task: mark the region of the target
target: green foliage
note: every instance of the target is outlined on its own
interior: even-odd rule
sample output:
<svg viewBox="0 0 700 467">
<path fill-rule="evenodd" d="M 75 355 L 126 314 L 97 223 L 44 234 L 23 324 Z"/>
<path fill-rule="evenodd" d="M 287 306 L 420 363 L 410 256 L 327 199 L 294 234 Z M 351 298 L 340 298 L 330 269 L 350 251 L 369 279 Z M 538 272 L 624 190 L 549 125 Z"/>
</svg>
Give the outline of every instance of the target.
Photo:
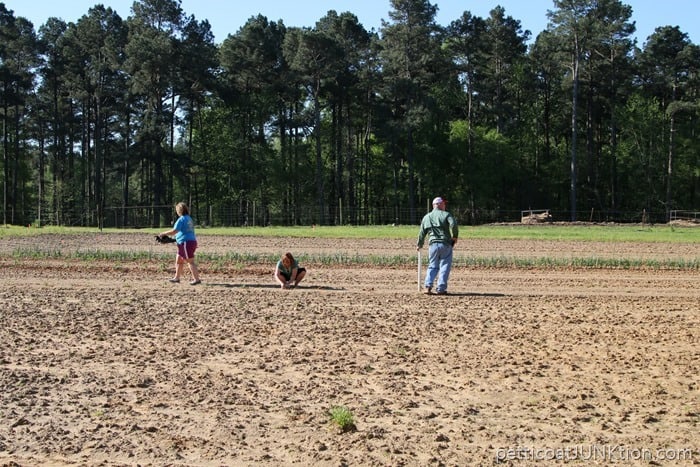
<svg viewBox="0 0 700 467">
<path fill-rule="evenodd" d="M 457 257 L 453 264 L 457 267 L 461 266 L 487 268 L 552 269 L 568 269 L 572 268 L 585 269 L 609 269 L 630 270 L 634 269 L 653 270 L 669 270 L 696 271 L 700 270 L 700 258 L 680 259 L 641 259 L 586 257 L 564 258 L 545 257 L 529 258 L 523 258 L 502 256 L 486 257 Z"/>
<path fill-rule="evenodd" d="M 628 226 L 485 226 L 461 229 L 460 246 L 455 255 L 454 267 L 521 268 L 663 269 L 686 270 L 695 271 L 700 270 L 700 258 L 670 259 L 607 258 L 593 257 L 549 257 L 519 258 L 499 254 L 487 257 L 469 255 L 469 239 L 508 239 L 562 241 L 641 242 L 700 243 L 700 228 L 655 227 L 643 228 Z M 109 261 L 113 262 L 136 261 L 170 261 L 172 252 L 168 250 L 155 248 L 147 251 L 101 251 L 87 245 L 67 252 L 59 246 L 18 248 L 9 253 L 14 259 L 56 259 L 82 261 Z M 415 255 L 391 255 L 331 253 L 327 254 L 301 254 L 298 258 L 303 264 L 390 267 L 414 267 Z M 395 227 L 367 228 L 346 227 L 338 228 L 330 227 L 313 229 L 315 238 L 363 238 L 400 239 L 411 245 L 415 242 L 416 228 L 407 226 Z M 198 253 L 198 259 L 213 270 L 223 270 L 231 267 L 240 268 L 252 264 L 274 264 L 278 258 L 277 254 L 227 252 L 223 254 L 215 253 Z M 251 229 L 209 229 L 205 235 L 227 235 L 301 237 L 308 237 L 309 229 L 293 228 Z M 94 229 L 32 228 L 7 227 L 0 230 L 0 238 L 7 240 L 19 236 L 45 234 L 94 233 Z M 108 230 L 101 234 L 115 233 L 124 231 Z"/>
<path fill-rule="evenodd" d="M 368 31 L 352 13 L 330 11 L 311 28 L 288 27 L 258 14 L 216 46 L 207 21 L 198 22 L 184 12 L 179 1 L 139 0 L 126 19 L 99 4 L 72 24 L 53 18 L 37 30 L 5 8 L 0 9 L 0 69 L 7 91 L 0 96 L 0 115 L 7 140 L 0 175 L 7 191 L 0 209 L 5 223 L 24 225 L 39 219 L 43 225 L 161 225 L 168 222 L 166 206 L 182 198 L 195 204 L 205 225 L 258 225 L 245 209 L 254 204 L 262 224 L 295 224 L 348 222 L 338 216 L 341 203 L 352 223 L 384 222 L 415 223 L 423 207 L 418 204 L 439 193 L 448 196 L 453 207 L 469 213 L 471 223 L 492 222 L 480 215 L 543 207 L 562 212 L 601 212 L 601 219 L 619 220 L 642 209 L 662 215 L 674 208 L 697 209 L 700 202 L 697 115 L 699 48 L 676 26 L 659 27 L 639 51 L 633 47 L 633 9 L 621 2 L 555 1 L 547 31 L 529 33 L 504 8 L 496 6 L 485 19 L 466 12 L 444 28 L 436 23 L 437 6 L 424 1 L 389 1 L 389 19 L 378 32 Z M 111 215 L 119 207 L 151 207 L 147 223 Z M 376 222 L 368 211 L 384 206 L 392 212 Z"/>
<path fill-rule="evenodd" d="M 522 239 L 574 241 L 626 242 L 653 242 L 686 243 L 700 242 L 700 229 L 693 227 L 673 227 L 665 225 L 651 226 L 629 225 L 554 225 L 534 226 L 514 224 L 515 225 L 502 225 L 464 226 L 460 227 L 460 238 L 467 241 L 471 238 L 478 239 Z M 417 236 L 417 226 L 379 226 L 361 227 L 351 226 L 283 227 L 258 227 L 215 229 L 208 229 L 200 231 L 202 235 L 216 234 L 227 235 L 239 235 L 324 238 L 374 238 L 415 240 Z"/>
<path fill-rule="evenodd" d="M 332 423 L 343 433 L 356 430 L 353 414 L 346 406 L 333 406 L 329 411 L 330 418 Z"/>
<path fill-rule="evenodd" d="M 661 243 L 700 243 L 700 227 L 681 227 L 665 225 L 645 226 L 633 224 L 602 225 L 570 224 L 535 225 L 507 224 L 460 226 L 460 238 L 466 242 L 470 239 L 576 241 Z M 418 227 L 408 225 L 384 226 L 320 226 L 207 228 L 197 230 L 197 236 L 219 235 L 264 237 L 358 239 L 403 239 L 413 242 L 417 237 Z M 65 227 L 49 226 L 38 228 L 6 225 L 0 227 L 0 239 L 40 235 L 116 234 L 131 233 L 145 235 L 150 238 L 161 230 L 115 229 L 111 228 L 99 230 L 85 227 Z"/>
</svg>

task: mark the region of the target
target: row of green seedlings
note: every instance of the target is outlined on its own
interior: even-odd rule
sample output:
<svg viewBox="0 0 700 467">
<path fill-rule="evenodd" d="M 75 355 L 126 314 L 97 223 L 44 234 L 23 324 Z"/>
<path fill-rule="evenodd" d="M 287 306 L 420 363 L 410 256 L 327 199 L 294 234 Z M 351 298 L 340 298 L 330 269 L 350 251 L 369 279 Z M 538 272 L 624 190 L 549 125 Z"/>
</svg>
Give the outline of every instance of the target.
<svg viewBox="0 0 700 467">
<path fill-rule="evenodd" d="M 453 267 L 502 268 L 544 268 L 635 269 L 674 270 L 700 270 L 700 258 L 676 259 L 641 259 L 584 257 L 562 258 L 545 257 L 523 258 L 503 256 L 484 257 L 460 256 L 454 258 Z M 125 261 L 168 260 L 172 258 L 172 253 L 145 251 L 114 251 L 86 250 L 67 252 L 56 250 L 18 249 L 11 254 L 15 259 L 71 259 L 87 261 Z M 368 265 L 380 267 L 403 267 L 416 264 L 416 257 L 411 255 L 400 255 L 386 256 L 336 253 L 332 254 L 301 255 L 297 258 L 304 264 L 327 266 L 348 265 Z M 255 253 L 232 253 L 223 254 L 209 253 L 198 253 L 199 262 L 206 262 L 212 270 L 229 268 L 233 265 L 260 264 L 273 264 L 279 259 L 278 255 Z M 427 259 L 423 259 L 423 264 L 427 264 Z"/>
</svg>

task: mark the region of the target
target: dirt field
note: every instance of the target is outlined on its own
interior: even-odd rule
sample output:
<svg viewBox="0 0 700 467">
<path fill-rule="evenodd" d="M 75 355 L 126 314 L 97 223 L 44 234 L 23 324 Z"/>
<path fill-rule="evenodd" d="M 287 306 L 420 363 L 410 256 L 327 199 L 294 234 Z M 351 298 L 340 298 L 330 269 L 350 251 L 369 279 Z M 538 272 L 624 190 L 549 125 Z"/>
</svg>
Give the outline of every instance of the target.
<svg viewBox="0 0 700 467">
<path fill-rule="evenodd" d="M 700 465 L 700 272 L 644 270 L 454 268 L 447 297 L 426 296 L 417 292 L 417 268 L 330 267 L 307 263 L 308 279 L 295 290 L 281 290 L 272 283 L 272 264 L 222 267 L 200 263 L 203 285 L 169 284 L 173 262 L 113 263 L 97 261 L 16 260 L 7 253 L 19 249 L 59 251 L 141 249 L 154 252 L 174 251 L 173 245 L 157 245 L 134 234 L 36 237 L 2 242 L 0 265 L 0 465 L 189 465 L 455 466 L 552 464 L 554 456 L 574 465 Z M 699 244 L 623 244 L 472 240 L 459 243 L 456 256 L 700 258 Z M 327 253 L 416 256 L 412 242 L 358 241 L 200 236 L 200 252 Z M 330 422 L 329 409 L 345 405 L 353 415 L 356 429 L 342 432 Z"/>
</svg>

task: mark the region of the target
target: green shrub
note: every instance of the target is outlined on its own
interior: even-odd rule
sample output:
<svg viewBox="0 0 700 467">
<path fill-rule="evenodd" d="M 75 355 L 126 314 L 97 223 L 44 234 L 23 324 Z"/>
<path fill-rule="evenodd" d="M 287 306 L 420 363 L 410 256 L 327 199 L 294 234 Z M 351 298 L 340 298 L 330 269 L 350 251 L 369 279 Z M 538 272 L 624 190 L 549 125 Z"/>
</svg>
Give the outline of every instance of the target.
<svg viewBox="0 0 700 467">
<path fill-rule="evenodd" d="M 351 412 L 347 407 L 343 406 L 334 406 L 329 411 L 331 422 L 339 428 L 341 432 L 345 433 L 346 432 L 353 431 L 356 429 L 353 416 Z"/>
</svg>

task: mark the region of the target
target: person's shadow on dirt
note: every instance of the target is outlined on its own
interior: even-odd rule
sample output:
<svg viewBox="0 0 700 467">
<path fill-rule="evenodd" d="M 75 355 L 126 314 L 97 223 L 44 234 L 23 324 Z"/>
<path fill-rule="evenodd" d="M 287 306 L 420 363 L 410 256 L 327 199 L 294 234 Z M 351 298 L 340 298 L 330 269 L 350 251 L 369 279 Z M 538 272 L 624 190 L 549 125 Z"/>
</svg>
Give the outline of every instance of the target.
<svg viewBox="0 0 700 467">
<path fill-rule="evenodd" d="M 202 283 L 205 285 L 219 287 L 231 288 L 254 289 L 265 288 L 282 290 L 279 285 L 271 284 L 251 284 L 229 283 Z M 316 285 L 298 285 L 298 286 L 284 290 L 331 290 L 338 291 L 347 289 L 340 287 L 336 287 Z"/>
<path fill-rule="evenodd" d="M 446 298 L 453 297 L 503 297 L 507 295 L 503 293 L 495 293 L 463 292 L 449 292 L 446 294 L 442 295 L 434 293 L 432 294 L 423 294 L 429 297 L 442 297 Z"/>
</svg>

